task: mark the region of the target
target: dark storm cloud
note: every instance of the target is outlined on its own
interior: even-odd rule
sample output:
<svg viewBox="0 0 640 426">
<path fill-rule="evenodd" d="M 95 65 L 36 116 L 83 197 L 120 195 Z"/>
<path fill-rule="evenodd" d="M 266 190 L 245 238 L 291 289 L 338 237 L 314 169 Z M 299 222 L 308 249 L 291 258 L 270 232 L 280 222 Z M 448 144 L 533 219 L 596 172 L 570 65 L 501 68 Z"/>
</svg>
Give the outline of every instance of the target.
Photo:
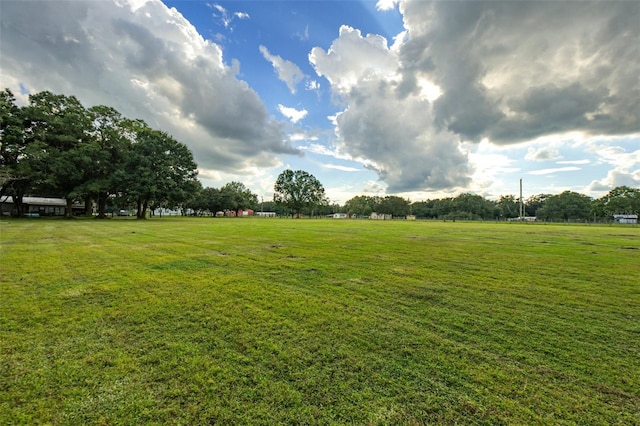
<svg viewBox="0 0 640 426">
<path fill-rule="evenodd" d="M 446 128 L 467 140 L 481 140 L 484 136 L 497 143 L 513 143 L 560 132 L 579 131 L 595 135 L 634 133 L 640 131 L 640 45 L 640 2 L 599 2 L 438 2 L 408 1 L 401 5 L 409 32 L 408 41 L 399 52 L 404 76 L 403 91 L 416 90 L 416 75 L 422 75 L 439 86 L 444 94 L 434 103 L 435 124 Z"/>
</svg>

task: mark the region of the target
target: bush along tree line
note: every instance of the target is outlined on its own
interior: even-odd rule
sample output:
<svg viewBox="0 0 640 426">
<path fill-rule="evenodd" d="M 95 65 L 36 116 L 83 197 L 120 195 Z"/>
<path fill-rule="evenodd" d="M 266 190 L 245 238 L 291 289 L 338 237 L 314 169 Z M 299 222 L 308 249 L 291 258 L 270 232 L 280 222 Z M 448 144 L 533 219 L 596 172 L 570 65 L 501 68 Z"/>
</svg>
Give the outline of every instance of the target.
<svg viewBox="0 0 640 426">
<path fill-rule="evenodd" d="M 199 184 L 197 180 L 197 167 L 188 148 L 166 133 L 149 127 L 142 121 L 125 118 L 115 109 L 105 106 L 95 106 L 87 109 L 73 96 L 59 95 L 46 91 L 30 95 L 28 106 L 18 107 L 13 93 L 6 88 L 0 95 L 0 196 L 11 196 L 19 216 L 23 215 L 23 197 L 27 195 L 58 197 L 66 199 L 65 215 L 71 216 L 73 201 L 84 200 L 87 209 L 97 205 L 97 217 L 104 218 L 108 208 L 135 206 L 137 218 L 144 218 L 150 208 L 162 206 L 178 206 L 187 201 Z"/>
</svg>

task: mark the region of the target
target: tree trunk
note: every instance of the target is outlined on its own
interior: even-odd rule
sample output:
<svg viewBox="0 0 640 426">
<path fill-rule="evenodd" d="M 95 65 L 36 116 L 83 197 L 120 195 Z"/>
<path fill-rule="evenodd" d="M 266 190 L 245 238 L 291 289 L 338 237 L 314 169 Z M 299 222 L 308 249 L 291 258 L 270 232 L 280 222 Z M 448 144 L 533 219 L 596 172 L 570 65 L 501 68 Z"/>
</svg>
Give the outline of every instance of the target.
<svg viewBox="0 0 640 426">
<path fill-rule="evenodd" d="M 106 203 L 107 193 L 105 192 L 99 192 L 98 195 L 98 213 L 97 218 L 101 219 L 105 219 L 106 217 Z"/>
<path fill-rule="evenodd" d="M 24 194 L 21 192 L 19 192 L 13 195 L 12 196 L 13 204 L 16 211 L 17 217 L 24 217 L 25 213 L 25 210 L 23 202 L 23 198 Z"/>
<path fill-rule="evenodd" d="M 93 212 L 93 204 L 91 196 L 87 195 L 85 198 L 85 210 L 84 212 L 85 216 L 91 216 Z"/>
<path fill-rule="evenodd" d="M 146 217 L 146 213 L 148 206 L 148 201 L 144 200 L 144 201 L 139 200 L 137 204 L 138 204 L 137 220 L 138 219 L 145 219 Z"/>
<path fill-rule="evenodd" d="M 142 203 L 141 199 L 137 199 L 136 202 L 136 218 L 140 220 L 142 208 Z"/>
<path fill-rule="evenodd" d="M 73 216 L 72 209 L 73 199 L 71 198 L 66 198 L 66 205 L 65 216 L 63 216 L 67 219 L 71 219 Z"/>
</svg>

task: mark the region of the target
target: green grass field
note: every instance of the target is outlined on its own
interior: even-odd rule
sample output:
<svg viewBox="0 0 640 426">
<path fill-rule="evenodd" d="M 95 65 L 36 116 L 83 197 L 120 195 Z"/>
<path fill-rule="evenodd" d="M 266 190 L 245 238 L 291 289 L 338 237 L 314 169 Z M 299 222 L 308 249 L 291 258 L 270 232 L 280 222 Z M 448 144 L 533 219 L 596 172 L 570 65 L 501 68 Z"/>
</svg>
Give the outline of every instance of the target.
<svg viewBox="0 0 640 426">
<path fill-rule="evenodd" d="M 0 294 L 0 424 L 431 424 L 640 424 L 640 227 L 610 226 L 335 220 L 168 218 L 140 221 L 121 218 L 108 220 L 2 220 Z"/>
</svg>

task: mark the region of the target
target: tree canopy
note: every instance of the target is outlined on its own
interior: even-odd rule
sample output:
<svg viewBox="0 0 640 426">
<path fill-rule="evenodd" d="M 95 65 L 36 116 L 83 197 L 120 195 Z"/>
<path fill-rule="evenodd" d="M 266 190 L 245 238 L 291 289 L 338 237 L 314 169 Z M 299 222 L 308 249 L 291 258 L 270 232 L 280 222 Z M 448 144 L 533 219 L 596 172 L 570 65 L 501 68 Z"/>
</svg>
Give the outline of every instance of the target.
<svg viewBox="0 0 640 426">
<path fill-rule="evenodd" d="M 124 164 L 124 181 L 121 186 L 127 189 L 128 195 L 135 201 L 138 219 L 146 217 L 146 212 L 149 206 L 175 206 L 188 197 L 189 190 L 193 188 L 190 184 L 197 177 L 196 165 L 188 148 L 167 134 L 147 127 L 142 127 L 137 131 L 136 140 Z"/>
<path fill-rule="evenodd" d="M 98 217 L 104 217 L 108 197 L 116 197 L 124 203 L 135 202 L 138 208 L 137 217 L 144 218 L 148 205 L 178 205 L 188 197 L 196 179 L 197 167 L 188 148 L 167 134 L 150 128 L 142 121 L 123 118 L 114 108 L 97 105 L 86 110 L 76 97 L 56 94 L 46 91 L 30 95 L 28 105 L 19 108 L 12 93 L 7 89 L 0 94 L 0 195 L 11 196 L 20 216 L 23 197 L 28 194 L 62 197 L 67 201 L 66 216 L 72 215 L 72 202 L 83 199 L 86 206 L 96 199 L 98 206 Z"/>
<path fill-rule="evenodd" d="M 287 169 L 280 174 L 277 179 L 274 186 L 274 201 L 287 207 L 293 214 L 298 215 L 306 208 L 327 203 L 324 187 L 314 176 L 303 170 L 298 170 L 294 171 Z"/>
<path fill-rule="evenodd" d="M 620 186 L 611 190 L 604 196 L 594 202 L 594 211 L 604 215 L 631 213 L 636 213 L 640 212 L 640 189 L 636 188 L 631 188 L 627 186 Z"/>
<path fill-rule="evenodd" d="M 248 209 L 255 209 L 258 203 L 258 196 L 247 188 L 244 184 L 236 181 L 232 181 L 219 188 L 206 187 L 195 192 L 192 200 L 189 205 L 197 214 L 208 213 L 213 215 L 221 211 L 236 211 Z"/>
<path fill-rule="evenodd" d="M 512 195 L 500 196 L 496 202 L 474 194 L 464 193 L 454 197 L 419 201 L 412 203 L 395 196 L 355 196 L 346 202 L 343 211 L 352 215 L 368 216 L 373 212 L 392 214 L 397 217 L 406 215 L 405 202 L 412 214 L 420 218 L 436 219 L 493 220 L 501 220 L 519 217 L 519 199 Z M 570 191 L 555 195 L 549 194 L 540 194 L 529 197 L 525 202 L 526 215 L 546 221 L 581 221 L 593 218 L 610 220 L 615 213 L 640 213 L 640 189 L 621 186 L 612 190 L 600 199 L 594 200 L 585 195 Z M 397 206 L 395 210 L 390 206 Z"/>
<path fill-rule="evenodd" d="M 543 207 L 539 208 L 536 212 L 536 216 L 544 220 L 553 220 L 553 219 L 566 221 L 572 219 L 584 220 L 589 218 L 590 211 L 590 207 L 592 199 L 585 195 L 570 191 L 565 191 L 560 194 L 549 197 L 546 201 Z"/>
</svg>

